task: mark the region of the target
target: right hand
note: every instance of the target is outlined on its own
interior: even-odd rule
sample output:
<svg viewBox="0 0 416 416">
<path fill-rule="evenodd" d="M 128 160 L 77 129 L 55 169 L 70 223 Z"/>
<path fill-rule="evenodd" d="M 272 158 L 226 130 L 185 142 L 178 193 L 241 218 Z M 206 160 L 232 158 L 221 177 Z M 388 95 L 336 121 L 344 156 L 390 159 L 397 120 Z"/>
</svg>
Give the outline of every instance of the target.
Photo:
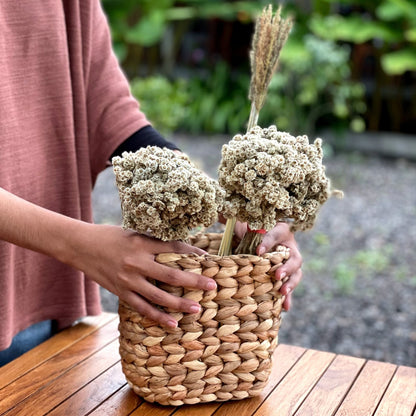
<svg viewBox="0 0 416 416">
<path fill-rule="evenodd" d="M 207 290 L 212 290 L 216 288 L 216 284 L 214 280 L 201 275 L 183 271 L 159 264 L 155 260 L 156 254 L 169 252 L 205 254 L 204 251 L 181 242 L 165 242 L 131 231 L 124 230 L 119 226 L 87 224 L 88 228 L 71 256 L 65 262 L 81 270 L 90 278 L 119 297 L 140 313 L 164 326 L 173 328 L 177 326 L 177 321 L 170 315 L 151 305 L 149 301 L 181 312 L 196 313 L 200 311 L 200 305 L 194 301 L 172 295 L 153 285 L 148 279 L 153 279 L 177 286 Z"/>
</svg>

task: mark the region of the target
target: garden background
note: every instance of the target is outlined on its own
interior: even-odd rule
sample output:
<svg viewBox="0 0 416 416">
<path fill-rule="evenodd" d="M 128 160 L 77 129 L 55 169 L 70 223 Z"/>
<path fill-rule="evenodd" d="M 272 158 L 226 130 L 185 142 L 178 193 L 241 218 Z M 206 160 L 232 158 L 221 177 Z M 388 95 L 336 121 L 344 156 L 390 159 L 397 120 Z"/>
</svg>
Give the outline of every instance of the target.
<svg viewBox="0 0 416 416">
<path fill-rule="evenodd" d="M 323 138 L 325 147 L 325 163 L 334 187 L 344 190 L 344 200 L 330 200 L 322 209 L 314 230 L 296 235 L 304 258 L 304 279 L 294 294 L 293 309 L 284 316 L 279 342 L 416 366 L 416 22 L 416 3 L 411 0 L 344 0 L 282 1 L 284 15 L 293 15 L 294 27 L 282 54 L 279 68 L 271 83 L 266 104 L 260 115 L 259 125 L 276 124 L 280 130 Z M 250 73 L 248 56 L 255 15 L 271 1 L 163 0 L 101 0 L 111 25 L 114 48 L 142 108 L 157 129 L 180 146 L 203 169 L 215 178 L 222 145 L 238 132 L 244 131 L 249 116 L 248 88 Z M 95 222 L 121 224 L 121 214 L 113 172 L 109 169 L 100 175 L 94 191 Z M 117 299 L 103 289 L 103 305 L 106 310 L 117 311 Z"/>
</svg>

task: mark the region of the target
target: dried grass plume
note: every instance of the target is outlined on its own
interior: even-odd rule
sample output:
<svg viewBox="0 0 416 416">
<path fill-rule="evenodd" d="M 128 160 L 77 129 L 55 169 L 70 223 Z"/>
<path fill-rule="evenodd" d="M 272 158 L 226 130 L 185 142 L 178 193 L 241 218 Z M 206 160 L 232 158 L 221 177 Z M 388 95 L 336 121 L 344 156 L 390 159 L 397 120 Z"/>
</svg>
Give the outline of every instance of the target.
<svg viewBox="0 0 416 416">
<path fill-rule="evenodd" d="M 264 104 L 266 98 L 268 86 L 277 67 L 280 53 L 289 35 L 292 25 L 292 18 L 282 19 L 280 6 L 273 16 L 272 6 L 268 5 L 263 11 L 256 21 L 255 30 L 252 41 L 252 48 L 250 54 L 251 73 L 252 73 L 249 92 L 249 99 L 255 106 L 257 113 L 259 113 Z"/>
</svg>

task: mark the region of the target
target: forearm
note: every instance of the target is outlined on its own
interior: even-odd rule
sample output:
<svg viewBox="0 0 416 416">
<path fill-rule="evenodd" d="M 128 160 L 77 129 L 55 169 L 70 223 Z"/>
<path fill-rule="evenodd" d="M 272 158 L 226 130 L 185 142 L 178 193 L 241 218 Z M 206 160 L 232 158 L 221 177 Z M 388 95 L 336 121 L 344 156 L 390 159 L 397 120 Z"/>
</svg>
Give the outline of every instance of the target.
<svg viewBox="0 0 416 416">
<path fill-rule="evenodd" d="M 0 239 L 4 240 L 22 247 L 42 253 L 68 263 L 70 260 L 70 248 L 73 244 L 71 239 L 80 235 L 89 224 L 65 216 L 38 206 L 16 196 L 0 188 Z"/>
</svg>

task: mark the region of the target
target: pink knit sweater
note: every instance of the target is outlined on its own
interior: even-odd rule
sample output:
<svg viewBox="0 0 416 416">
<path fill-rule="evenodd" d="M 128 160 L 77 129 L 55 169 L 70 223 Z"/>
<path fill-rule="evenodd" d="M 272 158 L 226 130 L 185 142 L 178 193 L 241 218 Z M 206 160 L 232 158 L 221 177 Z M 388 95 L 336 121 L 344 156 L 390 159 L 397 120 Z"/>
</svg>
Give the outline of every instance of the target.
<svg viewBox="0 0 416 416">
<path fill-rule="evenodd" d="M 91 192 L 98 173 L 105 168 L 108 159 L 117 146 L 135 131 L 149 123 L 130 94 L 128 84 L 111 49 L 111 43 L 107 22 L 98 0 L 18 0 L 0 0 L 0 187 L 41 206 L 84 221 L 92 221 Z M 46 256 L 0 241 L 0 350 L 7 347 L 16 333 L 36 322 L 48 319 L 56 319 L 61 327 L 69 325 L 79 317 L 101 313 L 98 287 L 81 273 Z"/>
</svg>

